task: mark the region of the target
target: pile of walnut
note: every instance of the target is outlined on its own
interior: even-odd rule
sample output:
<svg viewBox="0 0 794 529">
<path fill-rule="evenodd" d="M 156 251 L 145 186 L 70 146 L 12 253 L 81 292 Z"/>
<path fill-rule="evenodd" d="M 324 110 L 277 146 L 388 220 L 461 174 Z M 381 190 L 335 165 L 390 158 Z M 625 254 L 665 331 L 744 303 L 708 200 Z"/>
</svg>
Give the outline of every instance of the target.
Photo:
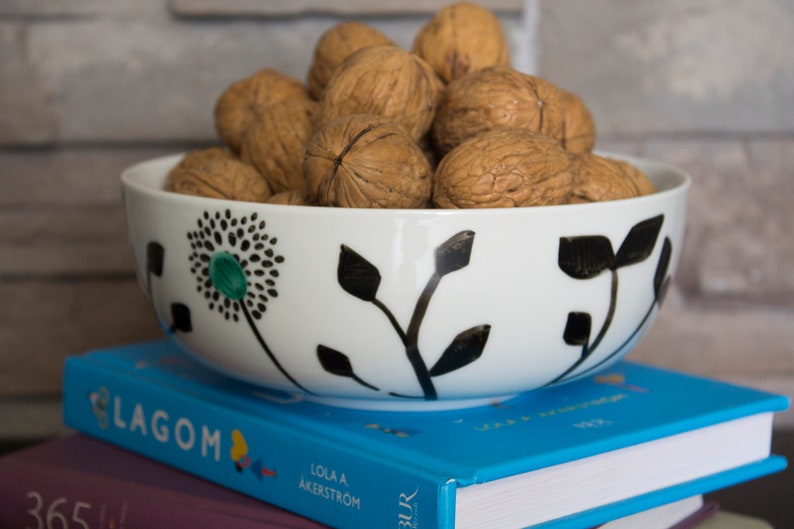
<svg viewBox="0 0 794 529">
<path fill-rule="evenodd" d="M 592 154 L 596 129 L 591 115 L 581 98 L 541 78 L 519 72 L 509 65 L 508 44 L 499 22 L 491 11 L 470 3 L 455 3 L 439 10 L 417 34 L 411 52 L 400 48 L 378 30 L 360 22 L 342 22 L 330 28 L 317 41 L 305 84 L 270 68 L 233 83 L 218 98 L 214 111 L 216 127 L 223 146 L 189 152 L 167 177 L 166 189 L 180 193 L 237 200 L 286 204 L 373 208 L 466 208 L 534 206 L 613 200 L 654 193 L 654 186 L 640 170 L 624 162 Z"/>
</svg>

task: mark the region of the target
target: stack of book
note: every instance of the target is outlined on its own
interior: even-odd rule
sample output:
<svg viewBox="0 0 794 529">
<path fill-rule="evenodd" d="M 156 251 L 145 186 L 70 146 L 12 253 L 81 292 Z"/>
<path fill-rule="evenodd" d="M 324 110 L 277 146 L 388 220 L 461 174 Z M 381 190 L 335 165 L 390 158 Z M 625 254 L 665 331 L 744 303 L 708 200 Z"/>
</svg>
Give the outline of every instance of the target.
<svg viewBox="0 0 794 529">
<path fill-rule="evenodd" d="M 782 470 L 787 460 L 770 452 L 774 413 L 789 406 L 784 396 L 625 361 L 586 379 L 521 395 L 508 401 L 471 409 L 425 412 L 387 412 L 336 408 L 230 379 L 191 360 L 166 339 L 87 353 L 66 360 L 63 398 L 65 422 L 76 434 L 21 450 L 0 459 L 0 527 L 127 528 L 307 528 L 367 529 L 393 527 L 404 529 L 590 529 L 758 529 L 772 527 L 760 520 L 723 511 L 703 497 L 709 492 Z"/>
</svg>

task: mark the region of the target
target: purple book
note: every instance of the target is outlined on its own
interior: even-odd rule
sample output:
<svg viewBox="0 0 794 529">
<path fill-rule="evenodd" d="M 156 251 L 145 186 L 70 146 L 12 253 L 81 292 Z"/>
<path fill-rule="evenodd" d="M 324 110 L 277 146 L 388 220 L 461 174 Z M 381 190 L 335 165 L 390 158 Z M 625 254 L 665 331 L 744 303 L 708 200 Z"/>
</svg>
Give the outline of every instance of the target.
<svg viewBox="0 0 794 529">
<path fill-rule="evenodd" d="M 153 529 L 183 527 L 198 529 L 325 529 L 326 526 L 124 450 L 79 434 L 75 434 L 17 451 L 0 458 L 0 527 L 7 529 L 34 527 Z"/>
</svg>

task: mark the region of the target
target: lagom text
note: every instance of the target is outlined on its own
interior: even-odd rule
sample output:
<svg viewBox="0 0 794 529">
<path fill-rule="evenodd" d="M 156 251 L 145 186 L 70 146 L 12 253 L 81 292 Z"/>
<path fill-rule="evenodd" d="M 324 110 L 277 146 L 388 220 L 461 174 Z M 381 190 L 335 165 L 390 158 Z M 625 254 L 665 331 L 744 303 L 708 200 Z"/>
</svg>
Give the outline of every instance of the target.
<svg viewBox="0 0 794 529">
<path fill-rule="evenodd" d="M 211 429 L 203 423 L 198 430 L 192 421 L 186 417 L 171 418 L 168 412 L 162 409 L 155 409 L 148 414 L 141 403 L 136 403 L 130 408 L 125 408 L 121 396 L 115 396 L 113 406 L 113 423 L 115 427 L 121 429 L 147 437 L 151 435 L 155 440 L 163 444 L 168 444 L 172 442 L 181 450 L 188 451 L 199 449 L 202 457 L 211 457 L 216 461 L 220 461 L 221 447 L 221 434 L 219 429 Z"/>
</svg>

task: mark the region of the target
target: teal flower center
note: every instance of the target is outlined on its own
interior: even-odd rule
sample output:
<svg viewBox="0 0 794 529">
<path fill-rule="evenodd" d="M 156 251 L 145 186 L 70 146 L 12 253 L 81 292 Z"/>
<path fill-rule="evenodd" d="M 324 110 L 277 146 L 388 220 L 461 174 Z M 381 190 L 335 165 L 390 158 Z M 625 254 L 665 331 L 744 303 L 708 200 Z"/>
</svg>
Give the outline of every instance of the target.
<svg viewBox="0 0 794 529">
<path fill-rule="evenodd" d="M 228 298 L 234 300 L 240 300 L 245 296 L 247 289 L 247 281 L 244 269 L 238 260 L 231 254 L 227 252 L 219 252 L 212 255 L 209 262 L 209 276 L 212 283 L 219 292 Z"/>
</svg>

